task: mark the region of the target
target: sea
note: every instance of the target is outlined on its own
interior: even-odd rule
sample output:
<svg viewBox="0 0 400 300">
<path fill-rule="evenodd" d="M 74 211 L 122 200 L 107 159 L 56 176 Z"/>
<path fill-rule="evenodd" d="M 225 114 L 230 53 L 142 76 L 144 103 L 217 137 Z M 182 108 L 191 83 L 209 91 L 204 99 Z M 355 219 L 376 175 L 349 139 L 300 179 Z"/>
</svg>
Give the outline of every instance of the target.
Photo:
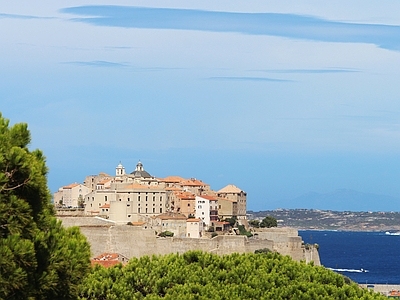
<svg viewBox="0 0 400 300">
<path fill-rule="evenodd" d="M 299 230 L 299 234 L 305 243 L 314 244 L 318 244 L 321 264 L 324 266 L 348 277 L 354 281 L 361 284 L 400 284 L 400 234 L 391 232 L 365 232 L 343 231 L 327 231 L 305 230 Z"/>
</svg>

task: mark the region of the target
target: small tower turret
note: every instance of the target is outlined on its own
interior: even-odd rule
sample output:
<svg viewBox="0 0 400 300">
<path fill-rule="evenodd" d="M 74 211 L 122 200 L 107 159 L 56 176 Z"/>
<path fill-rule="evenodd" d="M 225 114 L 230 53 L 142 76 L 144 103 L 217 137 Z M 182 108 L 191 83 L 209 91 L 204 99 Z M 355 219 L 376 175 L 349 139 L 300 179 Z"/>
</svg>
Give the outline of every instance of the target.
<svg viewBox="0 0 400 300">
<path fill-rule="evenodd" d="M 126 174 L 125 171 L 125 169 L 121 163 L 121 161 L 118 166 L 116 168 L 116 176 L 122 176 Z"/>
</svg>

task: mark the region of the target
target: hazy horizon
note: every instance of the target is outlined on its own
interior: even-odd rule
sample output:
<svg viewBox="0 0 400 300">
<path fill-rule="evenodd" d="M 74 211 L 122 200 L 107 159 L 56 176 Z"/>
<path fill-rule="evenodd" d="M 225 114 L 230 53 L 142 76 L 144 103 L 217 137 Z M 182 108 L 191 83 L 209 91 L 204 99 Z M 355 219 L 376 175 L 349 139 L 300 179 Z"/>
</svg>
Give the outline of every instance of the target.
<svg viewBox="0 0 400 300">
<path fill-rule="evenodd" d="M 49 186 L 52 192 L 72 182 L 82 182 L 87 175 L 103 172 L 113 174 L 119 161 L 131 172 L 139 159 L 150 174 L 159 177 L 174 175 L 199 178 L 217 190 L 228 184 L 234 184 L 248 193 L 248 210 L 269 209 L 310 192 L 325 194 L 344 189 L 399 198 L 400 108 L 398 80 L 400 69 L 400 2 L 392 1 L 381 2 L 360 0 L 323 3 L 316 1 L 191 1 L 153 1 L 61 0 L 41 3 L 5 3 L 0 10 L 2 48 L 1 53 L 0 112 L 13 123 L 27 122 L 32 134 L 32 147 L 44 150 L 49 168 Z M 366 200 L 363 206 L 377 207 L 373 200 Z M 388 200 L 387 205 L 400 206 Z"/>
</svg>

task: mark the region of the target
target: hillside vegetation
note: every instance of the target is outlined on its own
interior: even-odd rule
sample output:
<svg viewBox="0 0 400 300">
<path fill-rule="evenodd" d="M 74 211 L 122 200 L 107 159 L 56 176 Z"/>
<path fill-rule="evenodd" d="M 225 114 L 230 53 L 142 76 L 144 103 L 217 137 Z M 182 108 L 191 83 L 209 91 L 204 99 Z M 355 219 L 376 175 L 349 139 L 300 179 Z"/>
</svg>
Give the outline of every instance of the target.
<svg viewBox="0 0 400 300">
<path fill-rule="evenodd" d="M 134 258 L 124 267 L 120 265 L 107 269 L 103 267 L 97 266 L 81 285 L 80 299 L 172 299 L 176 300 L 201 299 L 272 299 L 276 300 L 285 299 L 386 299 L 386 297 L 360 288 L 348 279 L 323 267 L 293 261 L 290 257 L 280 255 L 276 253 L 236 254 L 222 256 L 196 251 L 192 251 L 182 254 L 172 254 L 164 256 L 143 257 L 138 259 Z"/>
</svg>

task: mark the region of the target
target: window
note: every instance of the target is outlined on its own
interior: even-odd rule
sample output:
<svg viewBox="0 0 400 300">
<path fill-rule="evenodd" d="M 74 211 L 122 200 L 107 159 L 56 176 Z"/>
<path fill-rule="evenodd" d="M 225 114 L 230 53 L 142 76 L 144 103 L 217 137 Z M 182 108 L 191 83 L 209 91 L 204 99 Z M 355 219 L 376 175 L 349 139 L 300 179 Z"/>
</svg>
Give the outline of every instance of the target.
<svg viewBox="0 0 400 300">
<path fill-rule="evenodd" d="M 128 196 L 127 201 L 130 201 L 130 198 Z"/>
<path fill-rule="evenodd" d="M 155 213 L 155 208 L 153 208 L 153 213 Z"/>
<path fill-rule="evenodd" d="M 127 207 L 130 207 L 130 204 L 127 204 Z"/>
<path fill-rule="evenodd" d="M 105 201 L 107 201 L 107 196 L 105 196 Z"/>
<path fill-rule="evenodd" d="M 162 208 L 160 208 L 160 213 L 162 213 Z"/>
<path fill-rule="evenodd" d="M 138 197 L 138 201 L 140 201 L 140 194 Z"/>
<path fill-rule="evenodd" d="M 138 208 L 138 213 L 140 213 L 140 208 Z"/>
<path fill-rule="evenodd" d="M 128 215 L 128 218 L 132 217 L 130 216 L 132 215 Z"/>
</svg>

